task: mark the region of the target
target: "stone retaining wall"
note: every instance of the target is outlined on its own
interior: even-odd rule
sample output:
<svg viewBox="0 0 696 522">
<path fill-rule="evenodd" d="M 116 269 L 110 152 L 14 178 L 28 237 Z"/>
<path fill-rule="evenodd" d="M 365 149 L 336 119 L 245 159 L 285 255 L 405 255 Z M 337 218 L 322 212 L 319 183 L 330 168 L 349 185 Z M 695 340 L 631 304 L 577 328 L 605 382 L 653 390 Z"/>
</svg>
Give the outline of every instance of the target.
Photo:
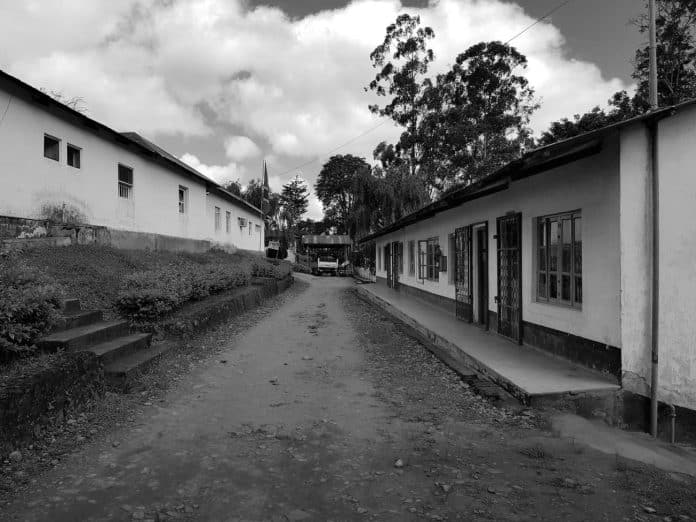
<svg viewBox="0 0 696 522">
<path fill-rule="evenodd" d="M 60 353 L 29 359 L 10 374 L 0 378 L 0 445 L 5 445 L 12 441 L 30 438 L 39 434 L 42 429 L 52 421 L 64 419 L 67 414 L 80 408 L 89 400 L 99 396 L 105 391 L 104 371 L 93 353 L 84 352 Z"/>
</svg>

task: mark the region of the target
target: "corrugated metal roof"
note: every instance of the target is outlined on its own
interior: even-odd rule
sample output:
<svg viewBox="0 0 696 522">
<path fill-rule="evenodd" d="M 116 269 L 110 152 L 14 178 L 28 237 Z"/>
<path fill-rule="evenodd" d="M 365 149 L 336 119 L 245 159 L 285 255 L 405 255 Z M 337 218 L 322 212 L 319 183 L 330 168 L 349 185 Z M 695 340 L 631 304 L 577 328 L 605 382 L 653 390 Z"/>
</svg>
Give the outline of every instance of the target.
<svg viewBox="0 0 696 522">
<path fill-rule="evenodd" d="M 410 214 L 379 230 L 360 239 L 359 243 L 367 242 L 428 218 L 436 214 L 456 207 L 464 203 L 508 188 L 511 182 L 528 177 L 597 153 L 601 150 L 603 138 L 624 127 L 640 122 L 651 120 L 657 121 L 670 116 L 682 108 L 696 104 L 696 98 L 677 105 L 663 108 L 641 115 L 592 131 L 527 152 L 521 158 L 514 160 L 480 181 L 445 194 L 442 198 Z"/>
<path fill-rule="evenodd" d="M 11 94 L 43 108 L 48 112 L 102 138 L 112 142 L 135 153 L 139 154 L 151 161 L 164 163 L 199 179 L 205 183 L 208 189 L 214 190 L 228 200 L 260 214 L 261 210 L 238 196 L 227 191 L 217 183 L 158 146 L 134 132 L 121 133 L 61 103 L 42 91 L 5 72 L 0 69 L 0 86 Z"/>
<path fill-rule="evenodd" d="M 302 235 L 302 243 L 310 245 L 351 245 L 352 243 L 349 235 Z"/>
</svg>

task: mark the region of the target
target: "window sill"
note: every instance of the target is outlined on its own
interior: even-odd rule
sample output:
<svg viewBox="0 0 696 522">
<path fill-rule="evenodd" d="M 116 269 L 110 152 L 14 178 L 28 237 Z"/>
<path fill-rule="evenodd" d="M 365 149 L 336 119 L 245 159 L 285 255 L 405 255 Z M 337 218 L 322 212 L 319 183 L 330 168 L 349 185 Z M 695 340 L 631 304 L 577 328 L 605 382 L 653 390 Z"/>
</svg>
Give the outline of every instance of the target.
<svg viewBox="0 0 696 522">
<path fill-rule="evenodd" d="M 538 298 L 534 300 L 535 303 L 543 305 L 548 305 L 553 307 L 575 311 L 582 312 L 583 309 L 581 305 L 565 304 L 567 303 L 559 302 L 542 300 Z"/>
</svg>

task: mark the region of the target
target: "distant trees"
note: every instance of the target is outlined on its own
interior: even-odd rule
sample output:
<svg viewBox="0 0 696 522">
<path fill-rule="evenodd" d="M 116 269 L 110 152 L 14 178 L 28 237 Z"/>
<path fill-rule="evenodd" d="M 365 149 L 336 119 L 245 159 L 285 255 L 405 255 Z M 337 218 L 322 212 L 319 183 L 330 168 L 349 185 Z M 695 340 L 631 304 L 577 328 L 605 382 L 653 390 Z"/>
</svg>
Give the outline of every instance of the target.
<svg viewBox="0 0 696 522">
<path fill-rule="evenodd" d="M 291 181 L 283 186 L 280 196 L 280 202 L 283 208 L 284 216 L 290 230 L 299 222 L 302 215 L 305 214 L 308 206 L 309 198 L 308 189 L 306 184 L 302 178 L 298 175 Z"/>
<path fill-rule="evenodd" d="M 314 185 L 315 192 L 318 198 L 322 203 L 324 209 L 325 217 L 330 220 L 332 225 L 344 231 L 348 229 L 355 200 L 353 189 L 354 181 L 362 171 L 369 173 L 371 166 L 362 158 L 348 154 L 332 156 L 323 166 Z"/>
</svg>

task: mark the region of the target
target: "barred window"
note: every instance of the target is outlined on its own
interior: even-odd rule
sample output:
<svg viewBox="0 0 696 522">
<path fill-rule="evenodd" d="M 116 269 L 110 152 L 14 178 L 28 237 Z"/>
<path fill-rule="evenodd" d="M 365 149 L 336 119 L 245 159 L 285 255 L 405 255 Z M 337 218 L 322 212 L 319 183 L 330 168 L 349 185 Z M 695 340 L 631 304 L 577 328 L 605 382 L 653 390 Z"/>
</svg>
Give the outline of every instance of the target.
<svg viewBox="0 0 696 522">
<path fill-rule="evenodd" d="M 580 210 L 567 213 L 537 218 L 537 301 L 562 304 L 581 308 L 583 299 L 582 286 L 582 238 L 581 215 Z"/>
</svg>

